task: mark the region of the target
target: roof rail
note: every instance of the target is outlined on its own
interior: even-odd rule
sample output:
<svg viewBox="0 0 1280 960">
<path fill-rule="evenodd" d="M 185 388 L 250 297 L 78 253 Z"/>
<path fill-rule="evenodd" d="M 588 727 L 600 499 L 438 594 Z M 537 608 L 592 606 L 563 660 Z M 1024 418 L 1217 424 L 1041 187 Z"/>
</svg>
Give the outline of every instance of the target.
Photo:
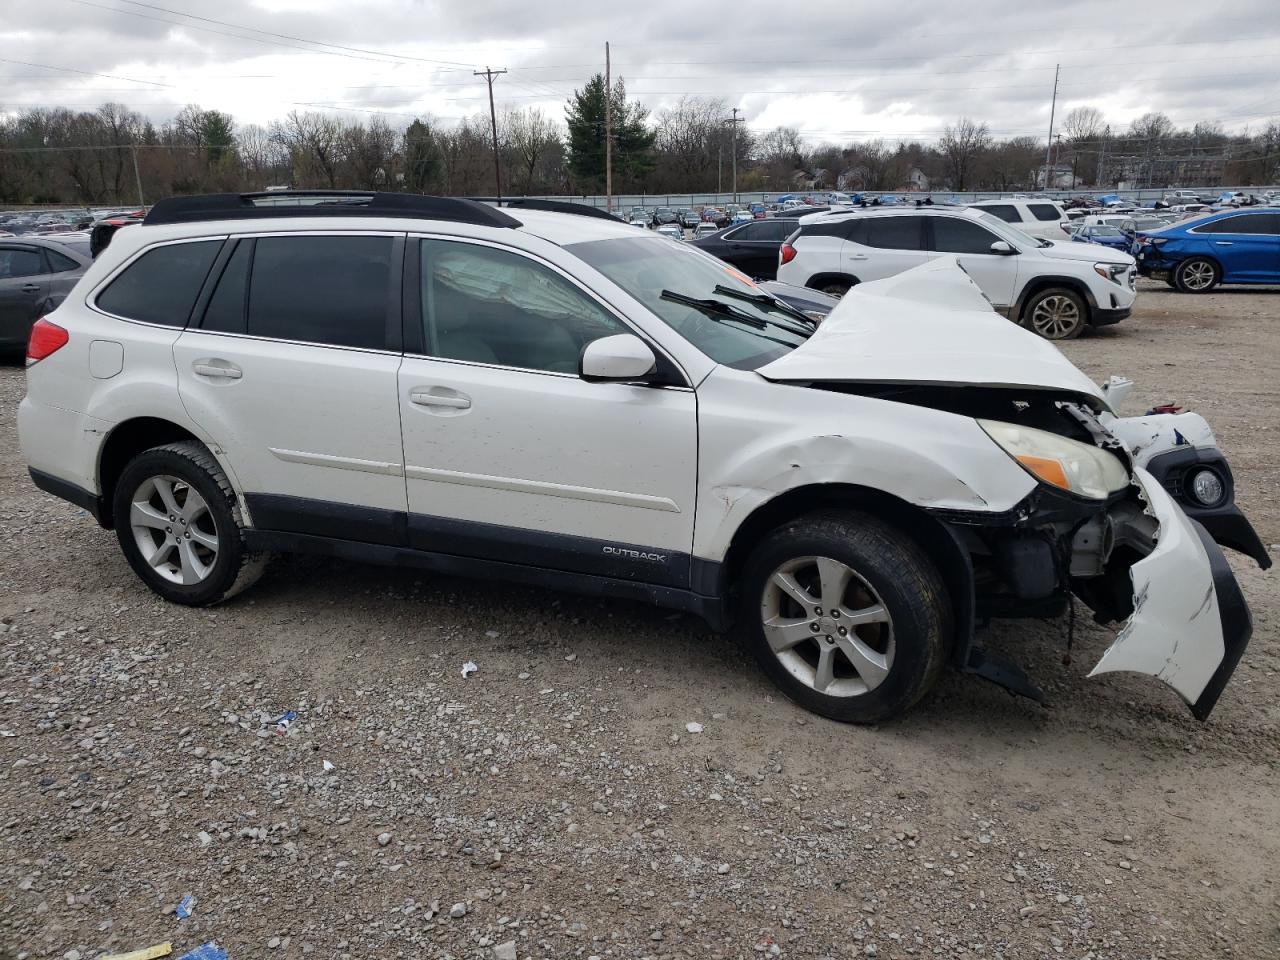
<svg viewBox="0 0 1280 960">
<path fill-rule="evenodd" d="M 358 215 L 428 219 L 504 228 L 522 227 L 520 221 L 493 207 L 469 199 L 431 196 L 403 193 L 330 190 L 307 190 L 217 194 L 171 197 L 158 201 L 147 214 L 143 225 L 173 224 L 217 220 Z"/>
<path fill-rule="evenodd" d="M 507 207 L 578 215 L 620 222 L 625 222 L 617 215 L 600 208 L 579 202 L 531 198 L 517 198 L 503 199 L 479 197 L 472 197 L 475 201 Z"/>
</svg>

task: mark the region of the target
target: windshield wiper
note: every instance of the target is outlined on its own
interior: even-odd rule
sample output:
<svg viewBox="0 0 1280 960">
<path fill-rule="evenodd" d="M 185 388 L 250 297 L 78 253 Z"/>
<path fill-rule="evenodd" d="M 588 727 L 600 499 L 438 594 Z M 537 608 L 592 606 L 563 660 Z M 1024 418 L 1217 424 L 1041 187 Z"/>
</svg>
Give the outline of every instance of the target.
<svg viewBox="0 0 1280 960">
<path fill-rule="evenodd" d="M 797 319 L 806 324 L 808 329 L 798 329 L 785 324 L 776 324 L 784 329 L 807 336 L 812 333 L 812 329 L 817 327 L 817 322 L 800 311 L 780 300 L 767 294 L 751 294 L 721 285 L 716 285 L 712 291 L 718 294 L 751 303 L 763 309 L 785 315 Z"/>
<path fill-rule="evenodd" d="M 761 330 L 767 329 L 768 324 L 765 320 L 751 316 L 736 309 L 729 305 L 713 299 L 700 299 L 665 289 L 660 294 L 661 299 L 682 304 L 699 310 L 714 318 L 726 318 L 735 320 Z"/>
<path fill-rule="evenodd" d="M 669 290 L 663 289 L 660 294 L 661 299 L 687 306 L 700 311 L 714 321 L 718 322 L 735 321 L 762 331 L 767 329 L 771 322 L 745 314 L 730 305 L 714 299 L 700 299 Z M 765 339 L 793 349 L 795 344 L 778 338 L 761 335 Z"/>
</svg>

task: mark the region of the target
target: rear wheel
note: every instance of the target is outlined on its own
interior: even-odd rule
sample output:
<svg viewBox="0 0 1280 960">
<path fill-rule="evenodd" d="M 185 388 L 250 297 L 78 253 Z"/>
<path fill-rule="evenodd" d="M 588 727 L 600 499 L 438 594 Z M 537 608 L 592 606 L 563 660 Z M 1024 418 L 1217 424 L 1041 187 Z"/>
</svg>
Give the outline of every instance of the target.
<svg viewBox="0 0 1280 960">
<path fill-rule="evenodd" d="M 823 293 L 833 297 L 840 298 L 853 286 L 853 282 L 848 280 L 838 279 L 830 279 L 817 284 L 816 289 Z"/>
<path fill-rule="evenodd" d="M 1192 257 L 1181 262 L 1176 269 L 1173 276 L 1175 288 L 1181 292 L 1192 293 L 1203 293 L 1211 290 L 1220 283 L 1221 272 L 1217 264 L 1211 260 L 1201 257 Z"/>
<path fill-rule="evenodd" d="M 117 534 L 123 553 L 135 572 L 155 592 L 169 601 L 194 606 L 209 605 L 236 594 L 256 580 L 266 562 L 266 555 L 250 553 L 244 545 L 238 505 L 228 479 L 208 450 L 196 442 L 180 442 L 143 451 L 127 465 L 116 482 L 113 506 Z"/>
<path fill-rule="evenodd" d="M 1042 337 L 1053 341 L 1077 338 L 1087 324 L 1088 308 L 1083 298 L 1076 292 L 1064 287 L 1045 289 L 1034 294 L 1026 304 L 1023 315 L 1024 323 Z"/>
<path fill-rule="evenodd" d="M 788 697 L 813 712 L 839 721 L 867 723 L 894 717 L 906 711 L 932 687 L 940 673 L 952 640 L 952 613 L 946 590 L 935 567 L 916 544 L 893 528 L 865 514 L 835 510 L 800 518 L 774 531 L 752 554 L 742 578 L 742 618 L 751 650 L 767 675 Z"/>
</svg>

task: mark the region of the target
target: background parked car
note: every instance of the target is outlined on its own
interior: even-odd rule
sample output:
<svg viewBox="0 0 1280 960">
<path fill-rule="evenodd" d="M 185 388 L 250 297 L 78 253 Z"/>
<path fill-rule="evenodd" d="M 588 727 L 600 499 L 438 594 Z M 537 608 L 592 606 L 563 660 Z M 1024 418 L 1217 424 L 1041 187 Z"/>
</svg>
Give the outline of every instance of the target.
<svg viewBox="0 0 1280 960">
<path fill-rule="evenodd" d="M 1055 201 L 1044 199 L 1008 199 L 976 201 L 968 205 L 986 211 L 1015 226 L 1028 235 L 1051 240 L 1063 240 L 1069 232 L 1071 221 L 1063 207 Z"/>
<path fill-rule="evenodd" d="M 1245 210 L 1228 210 L 1184 221 L 1153 232 L 1138 232 L 1138 270 L 1143 275 L 1162 279 L 1181 292 L 1202 293 L 1213 289 L 1221 283 L 1280 283 L 1280 208 L 1249 208 Z"/>
<path fill-rule="evenodd" d="M 58 306 L 91 263 L 91 258 L 71 245 L 34 237 L 0 239 L 0 350 L 7 353 L 25 349 L 33 322 Z"/>
<path fill-rule="evenodd" d="M 774 279 L 777 275 L 779 252 L 782 243 L 798 228 L 798 219 L 775 218 L 763 220 L 754 220 L 699 238 L 695 234 L 694 245 L 731 264 L 753 279 Z"/>
<path fill-rule="evenodd" d="M 669 207 L 657 207 L 653 213 L 653 225 L 658 226 L 665 224 L 676 224 L 679 220 L 679 215 L 675 210 Z"/>
<path fill-rule="evenodd" d="M 697 227 L 701 221 L 700 214 L 691 208 L 680 211 L 680 222 L 682 226 L 689 229 L 693 229 Z"/>
<path fill-rule="evenodd" d="M 1082 225 L 1075 229 L 1071 236 L 1071 242 L 1090 243 L 1098 244 L 1128 253 L 1132 242 L 1129 235 L 1116 226 L 1105 224 Z"/>
<path fill-rule="evenodd" d="M 705 221 L 700 223 L 694 230 L 694 239 L 698 239 L 718 233 L 721 228 L 716 226 L 714 223 Z"/>
<path fill-rule="evenodd" d="M 672 238 L 676 240 L 683 241 L 684 237 L 683 230 L 679 224 L 674 222 L 660 224 L 655 231 L 660 235 Z"/>
</svg>

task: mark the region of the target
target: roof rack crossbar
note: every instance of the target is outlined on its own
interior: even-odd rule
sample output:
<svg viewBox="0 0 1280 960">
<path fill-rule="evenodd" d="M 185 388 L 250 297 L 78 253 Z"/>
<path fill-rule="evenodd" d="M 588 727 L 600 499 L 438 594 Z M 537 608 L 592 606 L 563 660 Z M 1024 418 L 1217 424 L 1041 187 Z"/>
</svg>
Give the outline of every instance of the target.
<svg viewBox="0 0 1280 960">
<path fill-rule="evenodd" d="M 306 190 L 214 194 L 165 198 L 157 202 L 147 214 L 143 225 L 177 224 L 202 221 L 355 215 L 429 219 L 503 228 L 522 227 L 521 221 L 491 206 L 464 198 L 426 196 L 406 193 L 330 190 Z"/>
</svg>

